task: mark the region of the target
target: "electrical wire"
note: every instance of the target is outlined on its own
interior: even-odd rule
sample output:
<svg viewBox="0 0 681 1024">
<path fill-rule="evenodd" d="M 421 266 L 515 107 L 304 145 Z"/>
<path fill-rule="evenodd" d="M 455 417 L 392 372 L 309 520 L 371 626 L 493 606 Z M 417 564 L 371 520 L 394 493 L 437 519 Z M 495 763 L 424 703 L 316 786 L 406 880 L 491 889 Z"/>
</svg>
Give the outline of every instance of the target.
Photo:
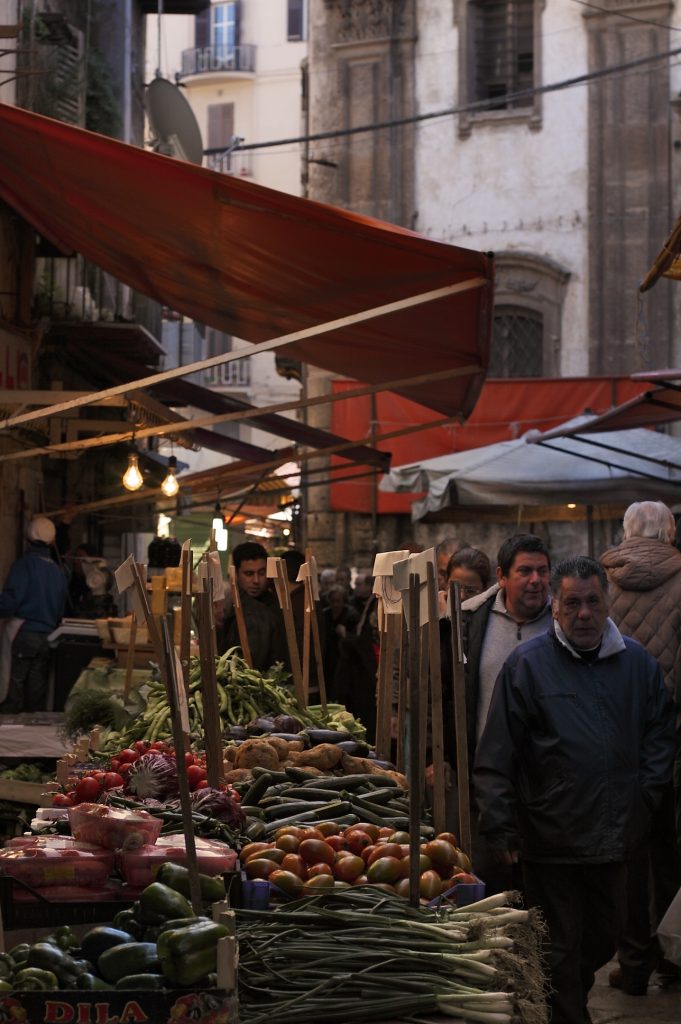
<svg viewBox="0 0 681 1024">
<path fill-rule="evenodd" d="M 603 7 L 585 0 L 572 0 L 572 2 L 584 7 L 597 11 L 606 15 L 620 18 L 642 24 L 667 29 L 671 31 L 681 31 L 681 27 L 642 18 L 613 9 Z"/>
<path fill-rule="evenodd" d="M 232 152 L 243 152 L 351 136 L 401 126 L 420 123 L 438 118 L 447 118 L 464 113 L 481 113 L 499 108 L 500 97 L 494 97 L 450 108 L 342 129 L 331 130 L 264 142 L 240 144 L 233 148 Z M 636 69 L 658 61 L 667 60 L 681 54 L 681 47 L 664 52 L 650 55 L 543 86 L 519 90 L 507 94 L 502 98 L 506 104 L 515 103 L 521 100 L 560 91 L 603 79 L 615 74 Z M 225 153 L 227 146 L 206 148 L 203 154 L 210 155 Z"/>
</svg>

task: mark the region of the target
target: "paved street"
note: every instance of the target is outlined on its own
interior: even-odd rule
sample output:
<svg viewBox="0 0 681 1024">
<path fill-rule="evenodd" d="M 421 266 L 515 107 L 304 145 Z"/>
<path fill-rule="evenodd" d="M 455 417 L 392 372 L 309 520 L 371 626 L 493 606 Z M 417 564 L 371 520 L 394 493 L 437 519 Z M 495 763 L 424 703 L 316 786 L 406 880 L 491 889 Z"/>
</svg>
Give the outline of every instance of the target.
<svg viewBox="0 0 681 1024">
<path fill-rule="evenodd" d="M 681 1020 L 681 982 L 666 989 L 653 985 L 649 986 L 648 993 L 645 997 L 630 996 L 610 987 L 608 983 L 608 972 L 617 964 L 613 963 L 600 971 L 589 1002 L 589 1008 L 594 1024 L 653 1024 L 679 1024 Z"/>
</svg>

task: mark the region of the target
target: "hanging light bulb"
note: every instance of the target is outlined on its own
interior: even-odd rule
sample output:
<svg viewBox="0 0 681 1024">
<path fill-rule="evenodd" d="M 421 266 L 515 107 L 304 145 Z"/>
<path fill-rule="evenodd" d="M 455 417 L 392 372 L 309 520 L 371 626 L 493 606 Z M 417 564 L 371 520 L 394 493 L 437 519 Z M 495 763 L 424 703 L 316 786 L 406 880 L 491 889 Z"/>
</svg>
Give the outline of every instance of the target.
<svg viewBox="0 0 681 1024">
<path fill-rule="evenodd" d="M 162 493 L 167 497 L 173 497 L 179 492 L 179 484 L 176 475 L 177 460 L 175 456 L 171 455 L 168 460 L 167 474 L 161 484 Z"/>
<path fill-rule="evenodd" d="M 143 477 L 138 465 L 138 454 L 136 449 L 133 444 L 128 456 L 128 466 L 122 478 L 122 483 L 125 488 L 130 491 L 137 491 L 144 483 Z"/>
<path fill-rule="evenodd" d="M 228 546 L 228 532 L 225 526 L 224 517 L 221 511 L 219 502 L 216 502 L 213 521 L 212 522 L 212 530 L 214 534 L 216 546 L 218 551 L 226 551 Z"/>
</svg>

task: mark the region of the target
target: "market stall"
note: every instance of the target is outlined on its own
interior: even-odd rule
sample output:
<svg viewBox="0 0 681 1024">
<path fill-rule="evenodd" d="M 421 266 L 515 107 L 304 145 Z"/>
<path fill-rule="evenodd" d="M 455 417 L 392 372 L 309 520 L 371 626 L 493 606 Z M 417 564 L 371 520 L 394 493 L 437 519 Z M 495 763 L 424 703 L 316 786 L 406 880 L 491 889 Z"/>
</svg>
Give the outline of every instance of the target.
<svg viewBox="0 0 681 1024">
<path fill-rule="evenodd" d="M 426 723 L 437 676 L 428 641 L 435 589 L 433 558 L 386 552 L 377 568 L 380 592 L 393 608 L 398 598 L 410 641 L 410 670 L 399 686 L 397 714 L 401 736 L 396 764 L 366 743 L 364 726 L 337 703 L 309 704 L 277 669 L 265 674 L 250 668 L 236 649 L 210 659 L 210 603 L 198 600 L 200 651 L 182 667 L 164 615 L 153 618 L 134 569 L 129 577 L 158 656 L 158 672 L 119 696 L 126 716 L 100 730 L 94 750 L 86 737 L 79 753 L 60 760 L 52 806 L 38 810 L 29 834 L 11 839 L 0 853 L 0 896 L 9 952 L 1 961 L 0 1006 L 38 1014 L 38 1007 L 107 1004 L 109 1013 L 138 1005 L 141 1020 L 189 1007 L 195 1020 L 260 1022 L 275 1013 L 284 1021 L 297 1019 L 302 1009 L 314 1021 L 324 1002 L 343 985 L 343 1014 L 351 1006 L 353 1019 L 390 1021 L 414 1012 L 477 1020 L 478 1009 L 530 1022 L 544 1021 L 537 923 L 532 914 L 511 905 L 507 896 L 484 899 L 484 887 L 455 835 L 436 828 L 423 801 Z M 48 924 L 51 930 L 26 943 L 12 944 L 11 933 L 20 921 Z M 383 657 L 392 662 L 395 633 L 385 625 Z M 379 669 L 378 700 L 387 675 Z"/>
</svg>

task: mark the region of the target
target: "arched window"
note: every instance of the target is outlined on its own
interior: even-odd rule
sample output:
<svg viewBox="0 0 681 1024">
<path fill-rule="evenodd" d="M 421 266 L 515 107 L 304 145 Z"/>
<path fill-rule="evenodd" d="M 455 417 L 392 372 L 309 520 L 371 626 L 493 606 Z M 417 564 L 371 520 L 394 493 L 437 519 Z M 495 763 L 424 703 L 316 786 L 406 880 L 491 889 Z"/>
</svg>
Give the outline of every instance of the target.
<svg viewBox="0 0 681 1024">
<path fill-rule="evenodd" d="M 496 377 L 531 377 L 560 375 L 563 308 L 570 274 L 553 260 L 530 253 L 509 251 L 495 253 L 495 304 L 489 375 Z"/>
</svg>

